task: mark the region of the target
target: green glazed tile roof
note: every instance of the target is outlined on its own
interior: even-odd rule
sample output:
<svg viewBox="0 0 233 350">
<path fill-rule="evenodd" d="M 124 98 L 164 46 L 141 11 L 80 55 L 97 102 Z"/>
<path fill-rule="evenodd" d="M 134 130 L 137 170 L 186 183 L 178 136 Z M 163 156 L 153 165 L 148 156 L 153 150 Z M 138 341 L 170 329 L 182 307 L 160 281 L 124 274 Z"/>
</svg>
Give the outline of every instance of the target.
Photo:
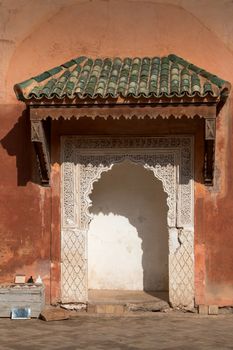
<svg viewBox="0 0 233 350">
<path fill-rule="evenodd" d="M 209 95 L 218 97 L 225 86 L 230 89 L 230 84 L 216 76 L 198 67 L 175 55 L 172 54 L 165 57 L 123 58 L 99 58 L 95 59 L 84 57 L 79 57 L 14 86 L 18 100 L 43 99 L 60 99 L 67 98 L 72 99 L 77 98 L 81 99 L 90 98 L 95 99 L 99 97 L 105 99 L 109 97 L 116 98 L 120 96 L 124 98 L 132 97 L 136 98 L 143 97 L 147 98 L 152 97 L 158 98 L 163 97 L 201 96 L 202 97 Z"/>
</svg>

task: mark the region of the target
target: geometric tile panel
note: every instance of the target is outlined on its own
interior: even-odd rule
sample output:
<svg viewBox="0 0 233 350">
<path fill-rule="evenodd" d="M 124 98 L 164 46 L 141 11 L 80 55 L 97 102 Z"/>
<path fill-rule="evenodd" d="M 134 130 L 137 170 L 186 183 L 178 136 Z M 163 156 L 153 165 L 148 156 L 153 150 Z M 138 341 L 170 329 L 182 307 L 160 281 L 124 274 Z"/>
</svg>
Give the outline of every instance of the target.
<svg viewBox="0 0 233 350">
<path fill-rule="evenodd" d="M 65 302 L 77 302 L 75 301 L 85 302 L 87 301 L 86 296 L 86 269 L 87 271 L 86 262 L 85 251 L 86 241 L 85 243 L 86 237 L 85 232 L 77 229 L 68 229 L 62 231 L 62 292 L 62 301 Z"/>
<path fill-rule="evenodd" d="M 170 299 L 173 306 L 193 307 L 194 301 L 193 294 L 194 296 L 194 258 L 193 235 L 193 231 L 185 230 L 178 230 L 179 247 L 174 251 L 170 253 L 169 260 L 169 289 Z"/>
</svg>

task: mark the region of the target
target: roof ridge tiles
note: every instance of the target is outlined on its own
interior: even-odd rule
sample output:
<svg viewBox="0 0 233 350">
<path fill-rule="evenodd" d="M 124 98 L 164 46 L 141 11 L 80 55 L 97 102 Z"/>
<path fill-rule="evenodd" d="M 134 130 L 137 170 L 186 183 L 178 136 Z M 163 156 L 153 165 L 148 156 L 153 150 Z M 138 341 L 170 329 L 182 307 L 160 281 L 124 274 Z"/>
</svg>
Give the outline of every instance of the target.
<svg viewBox="0 0 233 350">
<path fill-rule="evenodd" d="M 82 76 L 84 79 L 84 75 L 82 75 L 84 68 L 90 67 L 89 74 L 87 69 L 86 71 L 88 76 L 88 78 L 89 78 L 91 70 L 92 70 L 93 64 L 93 60 L 89 58 L 87 58 L 84 63 L 79 75 L 79 77 L 76 85 L 75 92 L 77 89 L 77 87 L 80 82 L 80 86 L 82 81 L 81 80 Z M 86 79 L 83 80 L 84 84 L 83 84 L 85 87 L 86 88 L 88 81 L 88 79 L 84 80 Z M 81 91 L 79 93 L 79 90 L 77 93 L 79 97 L 81 92 Z M 88 66 L 87 64 L 89 63 L 89 65 L 91 60 L 91 65 Z M 81 90 L 81 86 L 80 87 Z"/>
<path fill-rule="evenodd" d="M 104 66 L 103 72 L 101 72 L 102 74 L 100 77 L 98 84 L 98 86 L 97 90 L 99 90 L 97 94 L 102 97 L 106 95 L 108 86 L 108 83 L 110 78 L 110 74 L 112 69 L 113 64 L 111 60 L 108 58 L 104 58 L 103 62 L 104 62 L 103 66 Z M 106 76 L 106 79 L 104 79 L 104 76 Z M 109 65 L 106 64 L 109 63 Z M 106 74 L 103 74 L 104 73 Z"/>
<path fill-rule="evenodd" d="M 152 58 L 146 57 L 148 58 L 150 62 L 148 74 L 147 78 L 146 89 L 146 90 L 149 95 L 150 91 L 149 87 L 150 85 L 150 79 L 149 79 L 151 75 L 152 63 L 151 65 Z"/>
<path fill-rule="evenodd" d="M 129 58 L 130 61 L 129 72 L 128 71 L 127 82 L 127 88 L 129 86 L 130 76 L 132 69 L 132 61 L 133 61 L 131 57 L 130 59 L 128 56 L 127 59 Z M 127 94 L 124 93 L 123 97 L 127 97 Z"/>
<path fill-rule="evenodd" d="M 101 60 L 101 68 L 98 73 L 97 79 L 99 78 L 100 79 L 102 69 L 104 65 L 104 60 L 105 59 Z M 94 87 L 94 91 L 93 96 L 96 96 L 96 91 L 98 86 L 98 82 L 97 80 L 95 84 Z"/>
<path fill-rule="evenodd" d="M 123 68 L 122 59 L 119 58 L 121 62 L 121 66 L 119 70 L 117 80 L 116 87 L 119 86 L 119 81 L 121 76 L 121 72 Z"/>
<path fill-rule="evenodd" d="M 138 59 L 140 60 L 140 64 L 137 77 L 137 83 L 135 96 L 138 96 L 140 94 L 140 90 L 139 88 L 141 75 L 143 62 L 143 57 L 142 59 Z"/>
<path fill-rule="evenodd" d="M 201 68 L 178 56 L 173 54 L 171 54 L 168 56 L 173 62 L 175 61 L 179 61 L 185 68 L 185 66 L 195 72 L 208 79 L 213 83 L 219 87 L 221 88 L 226 82 L 226 81 L 211 73 L 202 68 Z"/>
</svg>

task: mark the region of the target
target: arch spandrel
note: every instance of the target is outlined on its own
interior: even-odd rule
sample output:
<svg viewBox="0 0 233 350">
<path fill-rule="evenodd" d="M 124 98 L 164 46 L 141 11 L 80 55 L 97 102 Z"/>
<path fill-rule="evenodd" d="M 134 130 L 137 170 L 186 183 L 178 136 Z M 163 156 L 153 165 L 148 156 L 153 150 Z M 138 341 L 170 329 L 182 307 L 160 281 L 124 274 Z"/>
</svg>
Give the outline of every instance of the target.
<svg viewBox="0 0 233 350">
<path fill-rule="evenodd" d="M 88 156 L 84 160 L 83 156 L 81 161 L 86 164 L 77 164 L 80 182 L 81 183 L 80 194 L 80 205 L 79 228 L 87 230 L 91 217 L 89 213 L 89 208 L 91 205 L 90 195 L 92 191 L 94 182 L 98 181 L 100 178 L 102 173 L 110 170 L 113 166 L 115 164 L 128 160 L 137 164 L 142 164 L 143 167 L 154 174 L 155 178 L 159 179 L 162 183 L 164 191 L 167 193 L 168 215 L 167 220 L 169 228 L 176 225 L 176 189 L 176 171 L 175 163 L 176 161 L 176 155 L 172 153 L 166 156 L 166 160 L 167 164 L 162 164 L 164 157 L 162 154 L 151 154 L 149 157 L 145 154 L 130 154 L 128 151 L 128 154 L 120 155 L 114 155 L 104 156 L 103 162 L 100 156 L 97 161 L 88 162 Z M 152 163 L 157 164 L 154 166 L 148 164 Z"/>
</svg>

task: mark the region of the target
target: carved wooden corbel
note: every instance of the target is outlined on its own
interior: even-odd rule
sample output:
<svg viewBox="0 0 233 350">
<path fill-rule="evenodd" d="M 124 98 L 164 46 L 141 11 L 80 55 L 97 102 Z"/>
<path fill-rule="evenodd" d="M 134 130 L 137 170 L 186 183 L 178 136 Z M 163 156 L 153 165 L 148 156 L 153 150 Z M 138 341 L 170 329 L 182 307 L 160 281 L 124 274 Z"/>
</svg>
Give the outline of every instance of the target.
<svg viewBox="0 0 233 350">
<path fill-rule="evenodd" d="M 214 118 L 209 118 L 205 119 L 205 150 L 204 171 L 204 179 L 205 185 L 211 186 L 213 185 L 214 173 L 215 153 L 215 147 L 216 127 L 216 119 Z"/>
<path fill-rule="evenodd" d="M 34 145 L 38 161 L 41 180 L 41 184 L 44 185 L 49 185 L 50 177 L 50 159 L 47 141 L 46 139 L 43 121 L 39 120 L 35 120 L 31 117 L 31 139 Z"/>
</svg>

